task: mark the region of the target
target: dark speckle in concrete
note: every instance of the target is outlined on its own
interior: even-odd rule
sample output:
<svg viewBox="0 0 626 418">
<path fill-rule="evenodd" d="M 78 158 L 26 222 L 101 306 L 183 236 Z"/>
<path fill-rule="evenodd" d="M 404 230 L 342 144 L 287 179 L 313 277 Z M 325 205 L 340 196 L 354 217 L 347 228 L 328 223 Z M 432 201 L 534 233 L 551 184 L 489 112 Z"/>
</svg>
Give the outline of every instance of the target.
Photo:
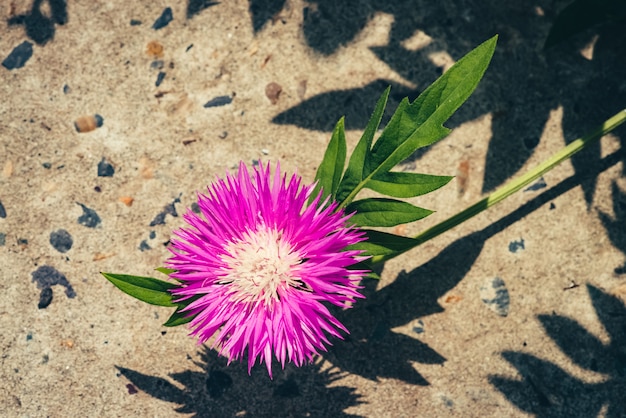
<svg viewBox="0 0 626 418">
<path fill-rule="evenodd" d="M 142 21 L 135 19 L 131 19 L 130 21 L 130 25 L 133 26 L 137 26 L 142 24 Z"/>
<path fill-rule="evenodd" d="M 151 239 L 157 238 L 156 237 L 156 231 L 152 230 L 151 232 L 150 230 L 149 237 Z"/>
<path fill-rule="evenodd" d="M 101 161 L 98 163 L 97 170 L 97 175 L 100 177 L 111 177 L 114 175 L 115 171 L 114 167 L 103 157 Z"/>
<path fill-rule="evenodd" d="M 25 40 L 23 43 L 14 48 L 12 52 L 2 61 L 2 65 L 9 70 L 17 69 L 23 67 L 25 64 L 31 57 L 33 53 L 33 44 Z"/>
<path fill-rule="evenodd" d="M 219 4 L 220 3 L 216 1 L 204 0 L 189 0 L 187 10 L 186 16 L 188 20 L 205 9 Z"/>
<path fill-rule="evenodd" d="M 40 295 L 40 299 L 38 303 L 38 309 L 44 309 L 48 307 L 52 301 L 53 297 L 53 293 L 52 288 L 48 287 L 46 287 L 41 291 Z"/>
<path fill-rule="evenodd" d="M 509 293 L 504 281 L 500 277 L 496 277 L 487 280 L 480 288 L 480 296 L 483 303 L 490 309 L 500 316 L 507 316 L 509 311 L 510 303 L 510 298 Z"/>
<path fill-rule="evenodd" d="M 215 97 L 204 104 L 204 107 L 207 108 L 223 106 L 231 103 L 233 99 L 231 98 L 233 97 L 225 95 L 223 96 L 219 96 Z"/>
<path fill-rule="evenodd" d="M 36 283 L 38 288 L 42 290 L 40 297 L 39 306 L 42 309 L 48 306 L 52 300 L 52 291 L 51 287 L 55 285 L 60 285 L 65 287 L 65 293 L 68 298 L 74 298 L 76 295 L 71 285 L 65 276 L 53 267 L 46 265 L 39 267 L 37 270 L 31 273 L 32 277 L 32 281 Z"/>
<path fill-rule="evenodd" d="M 4 246 L 6 241 L 6 234 L 4 233 L 0 233 L 0 246 Z"/>
<path fill-rule="evenodd" d="M 157 76 L 157 79 L 155 83 L 155 86 L 158 87 L 160 86 L 165 78 L 166 74 L 165 72 L 160 71 Z"/>
<path fill-rule="evenodd" d="M 100 217 L 95 210 L 89 208 L 81 203 L 77 202 L 77 204 L 81 206 L 83 210 L 83 214 L 77 219 L 78 223 L 82 225 L 90 228 L 94 228 L 100 225 L 101 221 Z"/>
<path fill-rule="evenodd" d="M 53 231 L 50 235 L 50 244 L 57 250 L 62 253 L 65 253 L 70 250 L 73 244 L 73 240 L 69 232 L 63 229 L 56 230 L 58 231 Z"/>
<path fill-rule="evenodd" d="M 50 162 L 46 162 L 42 163 L 42 166 L 46 169 L 50 169 L 52 165 L 51 164 Z"/>
<path fill-rule="evenodd" d="M 173 15 L 172 10 L 169 6 L 163 10 L 163 11 L 161 15 L 154 23 L 152 27 L 154 30 L 158 30 L 166 26 L 173 20 Z"/>
<path fill-rule="evenodd" d="M 138 248 L 139 250 L 143 252 L 151 249 L 151 248 L 147 242 L 146 240 L 142 240 Z"/>
<path fill-rule="evenodd" d="M 167 214 L 169 214 L 174 217 L 178 216 L 175 206 L 176 203 L 180 203 L 180 198 L 178 197 L 171 203 L 165 206 L 162 211 L 158 214 L 154 218 L 149 225 L 151 227 L 162 224 L 165 224 L 165 218 Z"/>
<path fill-rule="evenodd" d="M 5 209 L 1 201 L 0 202 L 0 218 L 6 218 L 7 214 Z"/>
<path fill-rule="evenodd" d="M 518 241 L 511 241 L 508 248 L 511 253 L 517 253 L 517 252 L 525 249 L 525 243 L 523 238 L 522 238 Z"/>
</svg>

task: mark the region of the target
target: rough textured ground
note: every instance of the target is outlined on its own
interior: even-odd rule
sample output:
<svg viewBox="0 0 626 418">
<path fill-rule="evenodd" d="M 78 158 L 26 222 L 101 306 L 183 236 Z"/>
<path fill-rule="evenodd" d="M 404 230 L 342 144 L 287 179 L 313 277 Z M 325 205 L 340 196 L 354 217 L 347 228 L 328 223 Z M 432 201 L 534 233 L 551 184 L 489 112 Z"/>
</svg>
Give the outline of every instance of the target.
<svg viewBox="0 0 626 418">
<path fill-rule="evenodd" d="M 0 67 L 0 402 L 4 416 L 294 416 L 393 416 L 626 416 L 626 280 L 624 274 L 626 199 L 620 132 L 546 175 L 541 183 L 412 252 L 385 264 L 380 282 L 366 281 L 367 298 L 350 311 L 337 313 L 352 333 L 309 368 L 288 368 L 270 381 L 262 367 L 247 375 L 245 365 L 231 364 L 187 337 L 185 328 L 167 329 L 160 326 L 171 312 L 126 298 L 97 273 L 103 271 L 151 275 L 168 254 L 165 246 L 197 191 L 240 161 L 274 160 L 311 182 L 335 121 L 345 113 L 350 147 L 354 146 L 379 94 L 389 84 L 393 85 L 391 109 L 404 96 L 414 97 L 462 55 L 497 32 L 501 35 L 493 62 L 477 92 L 447 125 L 455 129 L 449 137 L 401 165 L 402 170 L 459 176 L 457 181 L 415 202 L 438 211 L 428 219 L 395 232 L 413 234 L 466 207 L 516 174 L 530 168 L 624 106 L 626 88 L 623 26 L 595 28 L 546 52 L 540 48 L 563 2 L 440 1 L 329 1 L 131 2 L 118 0 L 85 2 L 35 1 L 8 1 L 0 3 L 0 57 L 2 61 L 25 40 L 32 45 L 32 56 L 19 68 Z M 493 283 L 508 290 L 508 311 L 498 313 L 482 300 Z M 168 6 L 174 19 L 158 30 L 153 26 Z"/>
</svg>

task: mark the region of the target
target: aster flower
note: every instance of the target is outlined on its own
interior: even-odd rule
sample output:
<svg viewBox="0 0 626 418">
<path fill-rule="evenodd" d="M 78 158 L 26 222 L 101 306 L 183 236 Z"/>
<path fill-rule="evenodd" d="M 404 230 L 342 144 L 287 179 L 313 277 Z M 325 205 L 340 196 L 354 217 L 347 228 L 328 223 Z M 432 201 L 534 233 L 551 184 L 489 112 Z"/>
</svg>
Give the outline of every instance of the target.
<svg viewBox="0 0 626 418">
<path fill-rule="evenodd" d="M 358 292 L 360 280 L 368 271 L 349 269 L 364 258 L 359 250 L 346 250 L 347 246 L 365 240 L 364 233 L 347 222 L 350 216 L 337 209 L 337 203 L 321 202 L 319 194 L 308 206 L 307 202 L 316 184 L 302 187 L 300 178 L 294 174 L 289 180 L 281 175 L 278 163 L 272 180 L 269 165 L 255 167 L 251 174 L 242 162 L 236 176 L 227 175 L 209 187 L 207 195 L 198 194 L 198 204 L 201 216 L 189 211 L 183 216 L 188 226 L 174 232 L 171 248 L 173 255 L 165 264 L 176 271 L 170 275 L 181 283 L 170 290 L 176 302 L 194 298 L 183 311 L 193 318 L 190 323 L 191 331 L 202 344 L 214 336 L 213 344 L 230 360 L 241 360 L 247 352 L 249 372 L 258 358 L 265 363 L 271 377 L 273 355 L 284 366 L 287 361 L 299 366 L 309 361 L 329 344 L 329 336 L 343 338 L 339 331 L 349 332 L 331 313 L 325 303 L 348 309 L 362 295 Z"/>
</svg>

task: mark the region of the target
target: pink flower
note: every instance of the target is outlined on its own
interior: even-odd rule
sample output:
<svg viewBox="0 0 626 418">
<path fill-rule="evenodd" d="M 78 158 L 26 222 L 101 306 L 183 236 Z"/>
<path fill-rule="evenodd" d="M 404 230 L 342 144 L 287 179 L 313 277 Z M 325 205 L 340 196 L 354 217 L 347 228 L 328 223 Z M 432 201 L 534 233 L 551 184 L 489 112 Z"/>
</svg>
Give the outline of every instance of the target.
<svg viewBox="0 0 626 418">
<path fill-rule="evenodd" d="M 190 323 L 191 331 L 202 344 L 215 335 L 212 347 L 218 346 L 220 353 L 232 360 L 242 360 L 247 350 L 249 373 L 257 358 L 265 364 L 271 378 L 273 355 L 284 367 L 286 360 L 299 366 L 309 361 L 329 344 L 328 336 L 342 338 L 340 331 L 349 332 L 330 312 L 325 303 L 347 308 L 361 296 L 359 282 L 367 270 L 350 270 L 351 266 L 365 259 L 359 250 L 346 250 L 347 246 L 365 240 L 364 233 L 347 222 L 350 216 L 337 209 L 337 203 L 320 202 L 319 194 L 310 205 L 306 203 L 316 185 L 301 186 L 301 179 L 294 174 L 287 183 L 286 174 L 282 178 L 278 164 L 271 180 L 270 165 L 255 167 L 251 176 L 246 166 L 241 162 L 237 176 L 228 175 L 209 186 L 207 195 L 199 194 L 198 200 L 201 216 L 189 211 L 183 216 L 188 226 L 173 233 L 178 237 L 172 240 L 172 255 L 166 266 L 178 271 L 170 275 L 182 284 L 172 291 L 177 301 L 195 298 L 184 310 L 193 318 Z"/>
</svg>

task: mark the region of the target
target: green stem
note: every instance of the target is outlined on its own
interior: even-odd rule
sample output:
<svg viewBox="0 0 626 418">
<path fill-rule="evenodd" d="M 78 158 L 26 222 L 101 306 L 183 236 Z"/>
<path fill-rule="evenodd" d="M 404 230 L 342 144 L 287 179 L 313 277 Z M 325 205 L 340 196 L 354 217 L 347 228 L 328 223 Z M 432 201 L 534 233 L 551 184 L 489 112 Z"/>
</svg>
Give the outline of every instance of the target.
<svg viewBox="0 0 626 418">
<path fill-rule="evenodd" d="M 540 177 L 562 162 L 600 138 L 614 130 L 626 120 L 626 108 L 607 120 L 600 126 L 588 134 L 574 141 L 532 170 L 517 178 L 471 206 L 447 219 L 415 236 L 415 245 L 402 251 L 385 256 L 373 257 L 371 261 L 375 263 L 385 261 L 395 257 L 425 242 L 438 236 L 485 210 L 495 205 Z"/>
</svg>

